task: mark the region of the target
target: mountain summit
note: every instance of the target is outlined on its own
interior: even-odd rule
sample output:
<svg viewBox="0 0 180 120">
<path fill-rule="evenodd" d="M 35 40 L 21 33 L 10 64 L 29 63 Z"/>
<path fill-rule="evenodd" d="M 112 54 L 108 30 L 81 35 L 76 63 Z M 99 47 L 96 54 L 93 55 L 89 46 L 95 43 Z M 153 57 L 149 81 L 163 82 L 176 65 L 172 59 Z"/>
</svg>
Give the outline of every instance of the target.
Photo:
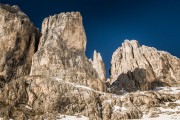
<svg viewBox="0 0 180 120">
<path fill-rule="evenodd" d="M 180 59 L 171 55 L 168 53 L 163 51 L 159 51 L 155 48 L 142 45 L 141 47 L 137 40 L 125 40 L 121 47 L 116 50 L 113 54 L 112 56 L 111 67 L 111 71 L 110 81 L 112 86 L 111 87 L 113 91 L 117 91 L 117 92 L 122 89 L 123 89 L 129 92 L 139 90 L 149 90 L 159 86 L 180 86 Z"/>
<path fill-rule="evenodd" d="M 42 24 L 42 33 L 35 27 L 26 14 L 22 12 L 18 6 L 13 6 L 0 4 L 0 120 L 3 119 L 7 120 L 11 119 L 16 120 L 42 120 L 46 119 L 55 120 L 62 120 L 66 119 L 71 120 L 77 119 L 84 120 L 108 120 L 135 119 L 162 118 L 162 117 L 179 119 L 180 113 L 179 106 L 180 108 L 180 60 L 166 52 L 159 51 L 152 47 L 142 46 L 135 40 L 125 40 L 121 47 L 116 50 L 113 54 L 111 64 L 111 77 L 106 81 L 106 74 L 104 62 L 100 54 L 94 50 L 93 60 L 87 58 L 85 54 L 87 41 L 81 14 L 78 12 L 68 12 L 58 14 L 45 18 Z"/>
</svg>

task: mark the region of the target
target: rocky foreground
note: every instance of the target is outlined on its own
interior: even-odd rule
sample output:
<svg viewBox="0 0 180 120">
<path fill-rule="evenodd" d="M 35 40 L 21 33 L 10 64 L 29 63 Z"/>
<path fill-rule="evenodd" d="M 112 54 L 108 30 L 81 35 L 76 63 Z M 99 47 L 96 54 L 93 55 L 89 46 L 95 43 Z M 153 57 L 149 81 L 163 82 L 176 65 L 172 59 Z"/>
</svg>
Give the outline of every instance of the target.
<svg viewBox="0 0 180 120">
<path fill-rule="evenodd" d="M 0 4 L 0 119 L 5 119 L 24 120 L 28 119 L 37 120 L 41 119 L 60 120 L 72 119 L 73 120 L 109 120 L 132 119 L 160 119 L 164 118 L 171 119 L 180 119 L 180 59 L 173 56 L 166 52 L 156 50 L 155 48 L 139 45 L 138 41 L 134 40 L 125 40 L 121 47 L 116 50 L 113 54 L 111 64 L 110 77 L 107 81 L 104 62 L 99 52 L 94 51 L 93 59 L 88 59 L 85 54 L 86 46 L 86 36 L 81 16 L 79 12 L 72 12 L 62 13 L 45 18 L 42 24 L 42 33 L 35 27 L 26 14 L 22 12 L 18 6 L 13 6 Z"/>
</svg>

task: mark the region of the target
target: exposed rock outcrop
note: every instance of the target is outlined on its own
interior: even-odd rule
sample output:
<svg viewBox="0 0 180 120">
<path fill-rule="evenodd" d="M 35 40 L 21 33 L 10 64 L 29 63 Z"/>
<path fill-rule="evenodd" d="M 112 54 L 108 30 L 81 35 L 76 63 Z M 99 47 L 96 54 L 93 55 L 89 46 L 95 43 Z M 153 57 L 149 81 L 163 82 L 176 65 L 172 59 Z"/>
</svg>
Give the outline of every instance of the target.
<svg viewBox="0 0 180 120">
<path fill-rule="evenodd" d="M 138 42 L 136 40 L 128 41 L 130 40 L 125 40 L 121 47 L 116 50 L 113 54 L 111 64 L 111 87 L 114 92 L 118 92 L 123 89 L 127 91 L 143 90 L 147 90 L 152 89 L 157 86 L 176 86 L 180 85 L 180 60 L 166 52 L 161 51 L 157 51 L 155 48 L 144 46 L 140 46 Z"/>
<path fill-rule="evenodd" d="M 86 39 L 85 32 L 83 28 L 82 22 L 82 18 L 79 12 L 70 12 L 72 13 L 66 12 L 68 13 L 63 13 L 46 18 L 43 23 L 42 31 L 42 35 L 39 47 L 39 50 L 34 54 L 33 59 L 31 71 L 31 75 L 43 75 L 49 77 L 57 77 L 64 80 L 64 81 L 73 82 L 77 84 L 84 85 L 94 88 L 94 89 L 103 91 L 105 90 L 105 86 L 104 84 L 91 64 L 86 56 L 85 57 Z"/>
<path fill-rule="evenodd" d="M 38 41 L 39 37 L 40 36 L 38 31 L 34 26 L 26 14 L 21 11 L 18 6 L 12 6 L 8 5 L 0 4 L 0 88 L 4 86 L 4 84 L 12 80 L 29 74 L 32 60 L 31 60 L 36 48 L 35 49 L 35 45 Z"/>
<path fill-rule="evenodd" d="M 45 18 L 42 24 L 42 35 L 39 46 L 39 49 L 46 46 L 57 47 L 59 48 L 60 47 L 58 44 L 64 45 L 69 49 L 76 52 L 78 51 L 78 52 L 82 51 L 84 53 L 86 49 L 86 36 L 82 21 L 82 17 L 79 12 L 68 12 L 66 13 L 62 13 L 52 16 Z M 60 41 L 64 43 L 59 43 Z"/>
<path fill-rule="evenodd" d="M 8 119 L 57 119 L 56 116 L 61 115 L 65 115 L 80 116 L 82 115 L 87 117 L 91 120 L 101 120 L 99 119 L 107 120 L 132 119 L 136 119 L 153 117 L 157 117 L 160 115 L 166 115 L 170 114 L 177 117 L 180 113 L 179 109 L 180 105 L 179 102 L 180 98 L 180 94 L 179 88 L 160 88 L 155 91 L 138 92 L 128 93 L 121 95 L 117 95 L 96 91 L 91 88 L 71 83 L 72 82 L 65 82 L 58 78 L 49 78 L 42 76 L 29 76 L 27 77 L 23 77 L 13 81 L 8 84 L 0 90 L 0 117 Z"/>
<path fill-rule="evenodd" d="M 97 53 L 95 49 L 93 56 L 93 62 L 90 58 L 90 62 L 91 62 L 93 67 L 96 71 L 98 74 L 98 75 L 102 81 L 103 79 L 104 83 L 106 79 L 106 72 L 104 63 L 100 54 L 101 53 Z"/>
<path fill-rule="evenodd" d="M 30 76 L 26 77 L 23 77 L 15 81 L 13 81 L 9 84 L 4 87 L 0 92 L 0 106 L 4 109 L 0 109 L 0 116 L 3 116 L 7 118 L 20 119 L 20 117 L 22 117 L 21 119 L 30 119 L 34 118 L 39 119 L 47 119 L 47 118 L 51 119 L 55 119 L 57 113 L 61 114 L 74 115 L 82 115 L 87 116 L 92 119 L 99 120 L 100 118 L 100 114 L 98 110 L 97 103 L 99 94 L 89 87 L 77 85 L 70 82 L 65 82 L 65 81 L 58 78 L 50 78 L 42 76 Z M 18 113 L 23 115 L 21 116 L 17 116 L 15 113 Z"/>
<path fill-rule="evenodd" d="M 180 116 L 180 87 L 155 87 L 158 85 L 179 86 L 180 70 L 180 63 L 178 58 L 174 57 L 167 53 L 157 51 L 156 49 L 144 46 L 140 46 L 137 41 L 130 41 L 126 40 L 124 44 L 113 55 L 111 71 L 111 77 L 107 82 L 105 68 L 101 55 L 95 51 L 94 53 L 93 60 L 88 60 L 85 55 L 86 43 L 86 37 L 82 22 L 82 18 L 79 12 L 73 12 L 63 13 L 46 18 L 43 22 L 42 33 L 38 50 L 35 54 L 39 33 L 30 21 L 28 17 L 16 6 L 4 5 L 0 4 L 0 88 L 0 118 L 7 119 L 22 120 L 33 119 L 31 120 L 51 119 L 49 120 L 63 119 L 69 116 L 74 116 L 73 118 L 96 120 L 138 119 L 142 118 L 157 117 L 161 115 L 167 115 Z M 107 93 L 105 83 L 112 82 L 110 91 L 117 94 Z M 153 88 L 157 89 L 148 91 L 137 91 L 136 90 L 147 90 Z M 136 91 L 128 93 L 125 91 Z M 31 57 L 32 59 L 32 67 L 31 64 Z"/>
</svg>

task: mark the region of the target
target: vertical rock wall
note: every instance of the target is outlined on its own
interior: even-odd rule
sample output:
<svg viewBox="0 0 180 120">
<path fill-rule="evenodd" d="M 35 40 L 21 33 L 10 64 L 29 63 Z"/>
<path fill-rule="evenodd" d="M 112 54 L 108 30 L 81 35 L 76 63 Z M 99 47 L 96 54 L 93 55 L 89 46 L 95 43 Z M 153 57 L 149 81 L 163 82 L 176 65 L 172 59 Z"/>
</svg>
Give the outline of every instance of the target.
<svg viewBox="0 0 180 120">
<path fill-rule="evenodd" d="M 33 55 L 35 51 L 35 45 L 39 38 L 39 33 L 27 16 L 26 14 L 25 14 L 20 10 L 18 6 L 12 6 L 8 5 L 0 4 L 0 88 L 4 86 L 4 83 L 6 83 L 12 80 L 29 74 L 30 72 L 31 64 L 32 60 L 31 60 Z"/>
<path fill-rule="evenodd" d="M 99 77 L 97 73 L 85 55 L 86 43 L 86 37 L 85 32 L 83 27 L 82 18 L 79 12 L 66 12 L 68 13 L 63 13 L 46 18 L 43 22 L 42 29 L 42 36 L 40 41 L 39 48 L 35 55 L 34 54 L 33 59 L 31 71 L 31 75 L 43 75 L 49 77 L 54 77 L 59 78 L 65 81 L 72 82 L 77 84 L 84 85 L 94 88 L 94 89 L 103 91 L 105 86 L 101 79 Z"/>
</svg>

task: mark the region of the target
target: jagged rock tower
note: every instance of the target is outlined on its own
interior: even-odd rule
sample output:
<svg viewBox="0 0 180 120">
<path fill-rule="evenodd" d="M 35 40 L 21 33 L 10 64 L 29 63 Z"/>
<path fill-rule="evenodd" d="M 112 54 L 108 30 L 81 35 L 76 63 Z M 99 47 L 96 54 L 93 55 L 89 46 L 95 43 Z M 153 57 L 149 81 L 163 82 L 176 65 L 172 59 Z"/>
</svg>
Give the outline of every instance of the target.
<svg viewBox="0 0 180 120">
<path fill-rule="evenodd" d="M 55 77 L 61 79 L 65 81 L 72 82 L 77 84 L 84 85 L 94 88 L 94 89 L 103 91 L 105 87 L 102 81 L 93 67 L 85 55 L 86 43 L 86 37 L 85 32 L 82 21 L 82 18 L 79 12 L 66 12 L 68 13 L 63 13 L 45 18 L 42 25 L 42 35 L 39 46 L 38 50 L 33 57 L 32 67 L 31 70 L 31 74 L 29 75 L 41 75 L 49 77 Z"/>
<path fill-rule="evenodd" d="M 101 54 L 96 52 L 96 49 L 93 54 L 93 60 L 90 59 L 90 63 L 91 62 L 93 67 L 96 71 L 97 72 L 100 79 L 103 80 L 104 83 L 106 80 L 106 74 L 105 65 L 102 59 Z"/>
<path fill-rule="evenodd" d="M 131 41 L 127 40 L 123 43 L 121 48 L 119 48 L 114 52 L 111 63 L 111 78 L 110 76 L 111 87 L 107 90 L 113 92 L 107 94 L 105 83 L 107 83 L 106 78 L 106 73 L 103 60 L 100 54 L 94 51 L 93 60 L 88 60 L 85 55 L 86 45 L 86 37 L 81 16 L 79 12 L 70 12 L 58 14 L 44 19 L 42 26 L 42 32 L 41 39 L 39 33 L 29 19 L 17 6 L 13 6 L 0 4 L 0 119 L 29 120 L 27 119 L 38 120 L 48 119 L 52 120 L 68 118 L 69 115 L 71 119 L 80 118 L 90 120 L 109 120 L 132 119 L 137 119 L 149 117 L 156 117 L 160 114 L 170 114 L 174 117 L 179 115 L 178 103 L 177 100 L 180 100 L 180 89 L 177 87 L 166 87 L 152 91 L 130 92 L 138 90 L 148 90 L 160 85 L 167 86 L 180 86 L 180 60 L 165 52 L 158 51 L 154 48 L 139 45 L 137 41 L 133 40 Z M 126 93 L 122 95 L 116 95 L 112 93 L 121 94 L 121 92 Z M 164 111 L 166 107 L 170 112 Z M 132 93 L 124 92 L 127 91 Z M 38 43 L 40 38 L 40 43 Z"/>
<path fill-rule="evenodd" d="M 29 31 L 32 26 L 28 26 L 30 23 L 25 24 L 25 22 L 21 22 L 26 25 L 24 26 L 28 32 L 25 37 L 28 38 L 21 40 L 17 41 L 17 44 L 25 43 L 17 46 L 23 49 L 24 46 L 32 51 L 29 57 L 29 62 L 31 69 L 30 76 L 29 72 L 23 78 L 23 74 L 21 77 L 14 80 L 5 85 L 0 91 L 0 107 L 3 109 L 0 109 L 0 115 L 8 119 L 10 118 L 21 119 L 29 118 L 40 119 L 44 119 L 47 117 L 55 120 L 57 113 L 70 115 L 79 114 L 86 116 L 92 119 L 101 119 L 100 113 L 98 110 L 98 105 L 99 93 L 106 91 L 106 87 L 103 81 L 85 55 L 86 43 L 86 37 L 82 22 L 82 18 L 79 12 L 68 12 L 48 17 L 43 21 L 42 34 L 37 52 L 34 55 L 35 47 L 35 40 L 34 36 L 30 37 L 28 36 Z M 17 57 L 17 60 L 22 60 L 16 56 L 14 56 L 22 51 L 14 51 L 10 58 Z M 14 7 L 8 6 L 12 12 L 13 9 L 14 11 Z M 26 45 L 26 40 L 29 41 L 28 47 Z M 15 15 L 19 16 L 20 10 Z M 21 59 L 26 60 L 26 56 Z M 31 56 L 32 58 L 32 67 L 31 64 Z M 29 48 L 32 44 L 33 48 Z M 10 72 L 14 74 L 14 70 Z M 10 69 L 14 66 L 9 66 Z M 19 37 L 16 34 L 15 37 Z M 12 37 L 11 40 L 15 40 Z M 26 70 L 24 67 L 22 70 Z M 16 116 L 17 112 L 19 116 Z M 13 20 L 14 18 L 10 19 Z"/>
</svg>

